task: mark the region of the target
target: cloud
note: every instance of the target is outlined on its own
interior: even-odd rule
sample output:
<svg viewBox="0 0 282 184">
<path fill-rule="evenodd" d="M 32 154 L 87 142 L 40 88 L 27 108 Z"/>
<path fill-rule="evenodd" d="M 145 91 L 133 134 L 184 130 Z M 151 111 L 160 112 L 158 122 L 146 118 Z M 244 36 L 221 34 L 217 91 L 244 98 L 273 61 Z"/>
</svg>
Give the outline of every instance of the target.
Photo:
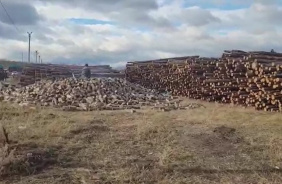
<svg viewBox="0 0 282 184">
<path fill-rule="evenodd" d="M 31 25 L 38 24 L 36 23 L 42 19 L 42 18 L 38 13 L 35 8 L 31 5 L 26 3 L 20 2 L 7 1 L 3 1 L 4 6 L 15 24 L 20 25 Z M 7 14 L 4 13 L 4 9 L 3 12 L 1 9 L 0 17 L 0 21 L 7 24 L 13 24 L 10 20 Z"/>
<path fill-rule="evenodd" d="M 94 11 L 100 14 L 105 14 L 107 18 L 119 23 L 124 26 L 128 25 L 153 27 L 154 28 L 171 28 L 170 22 L 164 18 L 155 18 L 149 15 L 150 12 L 158 10 L 158 3 L 154 0 L 120 0 L 122 1 L 110 0 L 105 1 L 103 0 L 84 0 L 83 2 L 79 0 L 53 0 L 45 1 L 41 0 L 44 4 L 42 5 L 48 6 L 54 4 L 65 7 L 65 9 L 72 8 L 77 8 L 84 11 L 90 11 L 88 12 Z"/>
<path fill-rule="evenodd" d="M 17 30 L 13 27 L 9 25 L 3 24 L 5 23 L 0 22 L 0 38 L 4 39 L 17 40 L 23 40 L 23 37 L 18 34 Z"/>
<path fill-rule="evenodd" d="M 45 5 L 51 3 L 51 4 L 55 3 L 59 3 L 65 6 L 66 7 L 79 7 L 83 8 L 87 10 L 95 10 L 101 12 L 106 12 L 110 13 L 115 12 L 123 12 L 124 10 L 133 9 L 137 10 L 137 7 L 139 11 L 144 12 L 157 9 L 158 5 L 156 1 L 152 0 L 145 0 L 141 1 L 137 0 L 120 0 L 122 1 L 110 0 L 105 1 L 103 0 L 84 0 L 83 2 L 79 0 L 38 0 L 44 3 Z"/>
<path fill-rule="evenodd" d="M 27 0 L 3 0 L 15 21 L 21 32 L 19 32 L 4 18 L 0 11 L 0 42 L 6 44 L 0 44 L 0 56 L 11 60 L 21 60 L 22 51 L 26 61 L 27 55 L 27 31 L 33 31 L 31 46 L 32 52 L 32 60 L 34 60 L 34 51 L 37 49 L 45 62 L 88 64 L 109 64 L 116 66 L 124 64 L 128 61 L 145 60 L 149 59 L 190 55 L 213 56 L 220 56 L 223 50 L 228 49 L 257 50 L 271 50 L 282 51 L 282 38 L 281 27 L 282 6 L 280 1 L 244 0 L 233 1 L 225 0 L 213 0 L 209 1 L 203 0 L 176 0 L 172 1 L 164 0 L 107 0 Z M 12 10 L 17 10 L 22 7 L 19 15 Z"/>
</svg>

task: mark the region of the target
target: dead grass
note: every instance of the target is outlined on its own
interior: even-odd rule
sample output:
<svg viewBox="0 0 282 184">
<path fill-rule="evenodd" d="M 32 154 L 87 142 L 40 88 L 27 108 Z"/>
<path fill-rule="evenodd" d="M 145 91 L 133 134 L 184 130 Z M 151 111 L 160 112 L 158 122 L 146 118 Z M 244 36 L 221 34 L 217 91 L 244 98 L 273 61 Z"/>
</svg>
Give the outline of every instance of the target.
<svg viewBox="0 0 282 184">
<path fill-rule="evenodd" d="M 251 109 L 247 109 L 225 105 L 203 103 L 207 108 L 202 108 L 191 110 L 160 112 L 149 110 L 140 110 L 133 114 L 127 111 L 83 112 L 64 112 L 53 109 L 23 108 L 1 103 L 0 108 L 0 121 L 6 128 L 12 143 L 12 147 L 16 149 L 15 154 L 16 158 L 7 169 L 4 176 L 2 172 L 0 183 L 48 183 L 52 184 L 59 183 L 161 183 L 180 183 L 282 183 L 282 176 L 281 172 L 282 164 L 282 115 L 278 113 L 257 112 Z M 26 156 L 31 154 L 36 155 L 31 158 Z"/>
</svg>

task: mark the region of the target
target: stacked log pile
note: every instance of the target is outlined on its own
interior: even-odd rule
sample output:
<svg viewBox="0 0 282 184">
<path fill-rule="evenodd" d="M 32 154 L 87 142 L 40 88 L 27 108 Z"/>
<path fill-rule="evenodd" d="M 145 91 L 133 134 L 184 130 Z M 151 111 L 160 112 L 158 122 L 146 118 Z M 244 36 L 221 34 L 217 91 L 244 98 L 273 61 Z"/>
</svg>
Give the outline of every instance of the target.
<svg viewBox="0 0 282 184">
<path fill-rule="evenodd" d="M 92 66 L 89 66 L 89 67 L 91 71 L 92 77 L 105 77 L 120 78 L 124 78 L 124 74 L 119 72 L 115 70 L 109 65 L 96 65 Z M 66 67 L 75 75 L 75 77 L 79 78 L 81 75 L 82 70 L 84 66 L 74 65 L 63 65 Z"/>
<path fill-rule="evenodd" d="M 282 53 L 254 52 L 250 52 L 248 56 L 244 59 L 249 61 L 246 66 L 251 71 L 248 75 L 249 81 L 248 79 L 248 84 L 247 91 L 250 93 L 246 100 L 247 104 L 254 105 L 258 110 L 273 111 L 282 111 L 282 83 L 281 85 L 282 79 Z"/>
<path fill-rule="evenodd" d="M 140 62 L 129 62 L 126 67 L 126 79 L 132 82 L 137 83 L 152 89 L 170 92 L 174 95 L 179 95 L 191 98 L 224 103 L 230 103 L 248 106 L 255 106 L 257 110 L 276 111 L 282 111 L 282 54 L 278 53 L 257 51 L 258 52 L 246 52 L 238 50 L 233 50 L 229 51 L 225 51 L 220 58 L 185 57 L 176 61 L 172 59 Z"/>
<path fill-rule="evenodd" d="M 134 109 L 139 109 L 143 106 L 152 106 L 153 109 L 159 109 L 165 111 L 201 107 L 196 104 L 189 104 L 185 106 L 180 104 L 181 100 L 175 97 L 157 92 L 154 90 L 150 90 L 138 85 L 130 83 L 123 79 L 97 79 L 85 80 L 65 79 L 61 79 L 56 81 L 41 81 L 29 86 L 18 88 L 8 87 L 1 91 L 0 92 L 0 98 L 2 101 L 15 102 L 24 105 L 33 105 L 50 106 L 64 109 L 65 110 L 83 110 L 87 111 L 96 110 L 111 110 Z"/>
<path fill-rule="evenodd" d="M 72 77 L 72 74 L 70 70 L 66 67 L 58 65 L 50 64 L 31 64 L 33 65 L 28 65 L 24 67 L 21 75 L 19 85 L 24 86 L 26 86 L 34 83 L 43 79 L 62 78 L 68 77 Z"/>
<path fill-rule="evenodd" d="M 131 82 L 140 84 L 148 88 L 156 89 L 162 91 L 173 91 L 173 94 L 178 95 L 182 95 L 186 92 L 183 90 L 178 89 L 180 88 L 175 88 L 175 86 L 185 86 L 180 84 L 187 81 L 190 75 L 186 72 L 189 68 L 187 66 L 192 63 L 195 59 L 200 57 L 198 56 L 190 56 L 192 57 L 187 57 L 179 59 L 180 58 L 174 59 L 166 59 L 154 61 L 136 62 L 130 62 L 126 65 L 126 69 L 125 74 L 127 79 Z"/>
<path fill-rule="evenodd" d="M 68 65 L 46 64 L 29 64 L 24 67 L 20 79 L 19 85 L 24 86 L 32 84 L 43 79 L 62 78 L 74 77 L 73 76 L 73 75 L 78 78 L 82 75 L 81 74 L 83 66 Z M 91 70 L 92 76 L 93 77 L 102 77 L 107 78 L 105 77 L 120 78 L 124 78 L 124 73 L 119 72 L 113 69 L 108 65 L 99 65 L 95 66 L 89 66 Z"/>
</svg>

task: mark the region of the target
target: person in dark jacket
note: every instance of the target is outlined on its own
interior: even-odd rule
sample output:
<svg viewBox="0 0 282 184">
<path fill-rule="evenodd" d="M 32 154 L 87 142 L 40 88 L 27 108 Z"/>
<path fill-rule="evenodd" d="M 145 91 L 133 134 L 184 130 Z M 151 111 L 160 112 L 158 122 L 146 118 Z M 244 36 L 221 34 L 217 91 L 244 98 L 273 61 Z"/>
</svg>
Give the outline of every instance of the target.
<svg viewBox="0 0 282 184">
<path fill-rule="evenodd" d="M 91 77 L 91 71 L 89 67 L 88 68 L 88 64 L 85 64 L 85 66 L 82 70 L 82 78 L 90 79 Z"/>
<path fill-rule="evenodd" d="M 6 81 L 6 80 L 8 77 L 7 72 L 4 70 L 0 70 L 0 81 Z"/>
<path fill-rule="evenodd" d="M 4 71 L 4 80 L 5 82 L 8 77 L 8 72 L 6 71 Z"/>
</svg>

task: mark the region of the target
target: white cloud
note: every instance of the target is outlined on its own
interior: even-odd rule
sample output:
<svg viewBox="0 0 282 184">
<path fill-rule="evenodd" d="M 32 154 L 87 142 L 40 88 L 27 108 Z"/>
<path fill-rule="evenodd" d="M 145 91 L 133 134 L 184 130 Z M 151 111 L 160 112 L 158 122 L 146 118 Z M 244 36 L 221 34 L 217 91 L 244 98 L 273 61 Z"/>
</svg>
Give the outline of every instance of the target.
<svg viewBox="0 0 282 184">
<path fill-rule="evenodd" d="M 227 10 L 216 8 L 201 8 L 201 1 L 196 2 L 190 7 L 183 7 L 184 0 L 169 1 L 165 0 L 149 1 L 123 0 L 116 4 L 107 2 L 101 0 L 89 1 L 79 4 L 77 0 L 69 0 L 65 5 L 64 0 L 43 2 L 39 0 L 35 1 L 27 0 L 25 8 L 29 10 L 28 6 L 33 6 L 37 12 L 33 12 L 37 17 L 37 22 L 25 20 L 31 24 L 20 26 L 21 33 L 16 32 L 12 25 L 0 20 L 0 42 L 6 44 L 0 44 L 0 58 L 15 59 L 21 60 L 21 53 L 24 52 L 27 59 L 27 31 L 33 30 L 32 43 L 32 51 L 38 50 L 42 56 L 44 61 L 71 63 L 81 63 L 102 64 L 109 63 L 115 66 L 123 64 L 127 61 L 148 59 L 170 57 L 187 55 L 220 56 L 223 50 L 228 49 L 259 50 L 269 50 L 273 48 L 277 51 L 282 51 L 282 43 L 281 23 L 282 9 L 273 1 L 267 3 L 258 0 L 249 7 L 239 9 Z M 115 22 L 113 24 L 80 25 L 67 20 L 71 18 L 95 19 Z M 214 0 L 215 5 L 222 5 L 228 1 Z M 14 3 L 23 2 L 18 0 L 10 0 Z M 251 3 L 247 0 L 241 3 Z M 16 13 L 10 12 L 12 17 Z"/>
<path fill-rule="evenodd" d="M 106 16 L 100 13 L 93 11 L 84 11 L 79 7 L 67 8 L 59 4 L 48 4 L 48 5 L 39 3 L 36 7 L 35 5 L 35 7 L 39 13 L 43 15 L 47 18 L 53 20 L 60 20 L 65 19 L 78 17 L 81 18 L 89 18 L 103 20 L 109 20 Z"/>
</svg>

